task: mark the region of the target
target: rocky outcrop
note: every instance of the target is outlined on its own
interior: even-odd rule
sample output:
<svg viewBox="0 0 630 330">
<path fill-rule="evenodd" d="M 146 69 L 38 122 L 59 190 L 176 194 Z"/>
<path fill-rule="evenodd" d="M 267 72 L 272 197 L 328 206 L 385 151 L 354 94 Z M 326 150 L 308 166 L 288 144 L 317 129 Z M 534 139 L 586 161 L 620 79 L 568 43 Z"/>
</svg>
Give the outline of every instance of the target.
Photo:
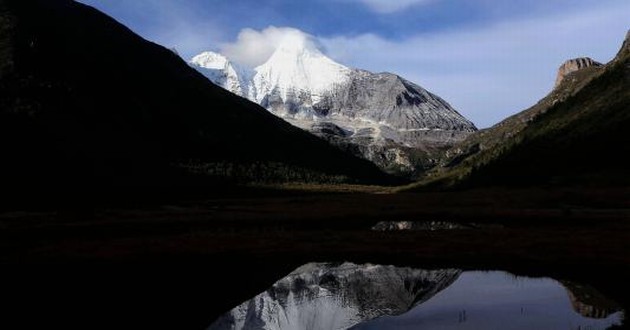
<svg viewBox="0 0 630 330">
<path fill-rule="evenodd" d="M 299 268 L 286 277 L 275 283 L 271 288 L 227 313 L 210 326 L 209 329 L 329 329 L 346 329 L 362 322 L 382 316 L 400 314 L 427 300 L 454 282 L 460 276 L 461 270 L 438 270 L 432 271 L 376 265 L 359 265 L 348 263 L 339 265 L 316 263 L 310 263 Z"/>
<path fill-rule="evenodd" d="M 567 61 L 563 64 L 559 68 L 556 80 L 555 87 L 559 86 L 566 76 L 574 72 L 590 67 L 600 67 L 604 65 L 588 57 L 583 57 L 579 58 L 572 59 Z"/>
</svg>

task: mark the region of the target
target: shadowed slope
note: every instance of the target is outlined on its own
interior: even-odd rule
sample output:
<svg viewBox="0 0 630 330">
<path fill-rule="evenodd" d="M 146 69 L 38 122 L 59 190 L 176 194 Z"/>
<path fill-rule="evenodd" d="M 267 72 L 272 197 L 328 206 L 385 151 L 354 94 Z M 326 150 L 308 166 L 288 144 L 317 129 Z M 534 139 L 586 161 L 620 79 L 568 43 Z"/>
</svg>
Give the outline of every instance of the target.
<svg viewBox="0 0 630 330">
<path fill-rule="evenodd" d="M 83 195 L 88 191 L 118 190 L 122 187 L 160 187 L 165 191 L 177 186 L 217 187 L 217 182 L 234 181 L 282 181 L 381 182 L 387 178 L 369 163 L 344 154 L 319 139 L 291 126 L 250 102 L 235 96 L 212 84 L 169 50 L 144 40 L 120 24 L 90 7 L 68 0 L 0 0 L 0 142 L 4 155 L 0 174 L 4 189 L 29 197 L 36 191 L 48 190 L 47 194 L 72 189 Z"/>
</svg>

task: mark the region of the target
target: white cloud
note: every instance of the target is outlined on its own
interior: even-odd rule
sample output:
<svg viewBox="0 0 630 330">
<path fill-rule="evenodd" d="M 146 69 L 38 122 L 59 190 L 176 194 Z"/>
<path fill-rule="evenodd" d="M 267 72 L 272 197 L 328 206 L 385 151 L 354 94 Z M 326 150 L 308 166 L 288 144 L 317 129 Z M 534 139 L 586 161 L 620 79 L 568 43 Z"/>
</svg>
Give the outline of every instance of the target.
<svg viewBox="0 0 630 330">
<path fill-rule="evenodd" d="M 261 31 L 257 31 L 252 29 L 244 29 L 239 33 L 236 41 L 231 43 L 223 43 L 220 47 L 220 52 L 236 62 L 249 67 L 255 67 L 265 62 L 282 42 L 300 42 L 308 44 L 311 47 L 318 47 L 316 39 L 312 36 L 297 29 L 285 27 L 277 27 L 271 26 Z"/>
<path fill-rule="evenodd" d="M 397 12 L 407 8 L 415 5 L 426 4 L 436 0 L 349 0 L 352 1 L 357 1 L 362 3 L 366 5 L 375 12 L 387 14 Z"/>
<path fill-rule="evenodd" d="M 370 34 L 351 37 L 343 36 L 321 40 L 330 56 L 352 66 L 375 71 L 390 71 L 401 75 L 421 85 L 443 97 L 480 127 L 487 127 L 512 114 L 531 106 L 552 88 L 558 66 L 567 59 L 587 55 L 601 62 L 606 62 L 615 55 L 628 28 L 627 14 L 630 10 L 630 3 L 624 2 L 618 5 L 606 8 L 592 8 L 579 12 L 566 11 L 560 15 L 516 21 L 507 21 L 489 26 L 466 30 L 451 31 L 414 36 L 402 41 L 392 41 Z"/>
</svg>

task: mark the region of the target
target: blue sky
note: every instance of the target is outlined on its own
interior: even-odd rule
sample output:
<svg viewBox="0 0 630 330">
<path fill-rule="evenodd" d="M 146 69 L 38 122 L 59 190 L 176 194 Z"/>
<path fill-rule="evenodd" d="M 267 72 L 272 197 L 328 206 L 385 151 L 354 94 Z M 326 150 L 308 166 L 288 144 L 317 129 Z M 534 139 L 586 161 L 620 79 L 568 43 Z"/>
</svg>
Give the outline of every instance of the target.
<svg viewBox="0 0 630 330">
<path fill-rule="evenodd" d="M 170 48 L 175 47 L 186 60 L 204 50 L 224 51 L 253 48 L 243 47 L 243 33 L 260 38 L 255 45 L 268 41 L 270 27 L 292 27 L 311 35 L 322 45 L 329 56 L 346 65 L 378 72 L 387 71 L 396 73 L 419 84 L 444 98 L 479 127 L 487 127 L 532 105 L 552 88 L 558 66 L 566 59 L 587 55 L 604 63 L 614 56 L 630 26 L 630 0 L 317 0 L 80 0 L 112 16 L 142 36 Z M 230 54 L 236 56 L 249 55 L 250 64 L 265 60 L 256 58 L 257 54 Z"/>
</svg>

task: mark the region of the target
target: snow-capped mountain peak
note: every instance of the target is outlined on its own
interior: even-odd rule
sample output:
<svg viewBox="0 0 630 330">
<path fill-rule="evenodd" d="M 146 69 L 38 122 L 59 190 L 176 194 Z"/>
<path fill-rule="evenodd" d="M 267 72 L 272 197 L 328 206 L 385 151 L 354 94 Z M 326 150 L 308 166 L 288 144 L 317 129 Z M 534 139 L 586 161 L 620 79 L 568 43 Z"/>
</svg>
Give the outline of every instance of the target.
<svg viewBox="0 0 630 330">
<path fill-rule="evenodd" d="M 214 69 L 221 70 L 225 69 L 231 65 L 230 61 L 224 56 L 220 54 L 210 51 L 206 51 L 196 56 L 191 59 L 191 63 L 203 68 L 210 69 Z"/>
<path fill-rule="evenodd" d="M 306 35 L 294 34 L 285 37 L 278 46 L 267 62 L 255 68 L 254 86 L 257 91 L 256 102 L 262 102 L 265 95 L 275 92 L 285 101 L 289 99 L 291 95 L 309 98 L 306 103 L 315 104 L 321 99 L 321 93 L 336 85 L 347 81 L 352 70 L 336 62 L 324 55 L 312 41 Z"/>
<path fill-rule="evenodd" d="M 206 51 L 194 57 L 190 61 L 190 65 L 194 67 L 203 74 L 215 83 L 231 91 L 236 94 L 243 96 L 247 96 L 249 92 L 249 81 L 252 75 L 248 70 L 239 66 L 232 62 L 226 57 L 220 54 L 210 51 Z"/>
</svg>

